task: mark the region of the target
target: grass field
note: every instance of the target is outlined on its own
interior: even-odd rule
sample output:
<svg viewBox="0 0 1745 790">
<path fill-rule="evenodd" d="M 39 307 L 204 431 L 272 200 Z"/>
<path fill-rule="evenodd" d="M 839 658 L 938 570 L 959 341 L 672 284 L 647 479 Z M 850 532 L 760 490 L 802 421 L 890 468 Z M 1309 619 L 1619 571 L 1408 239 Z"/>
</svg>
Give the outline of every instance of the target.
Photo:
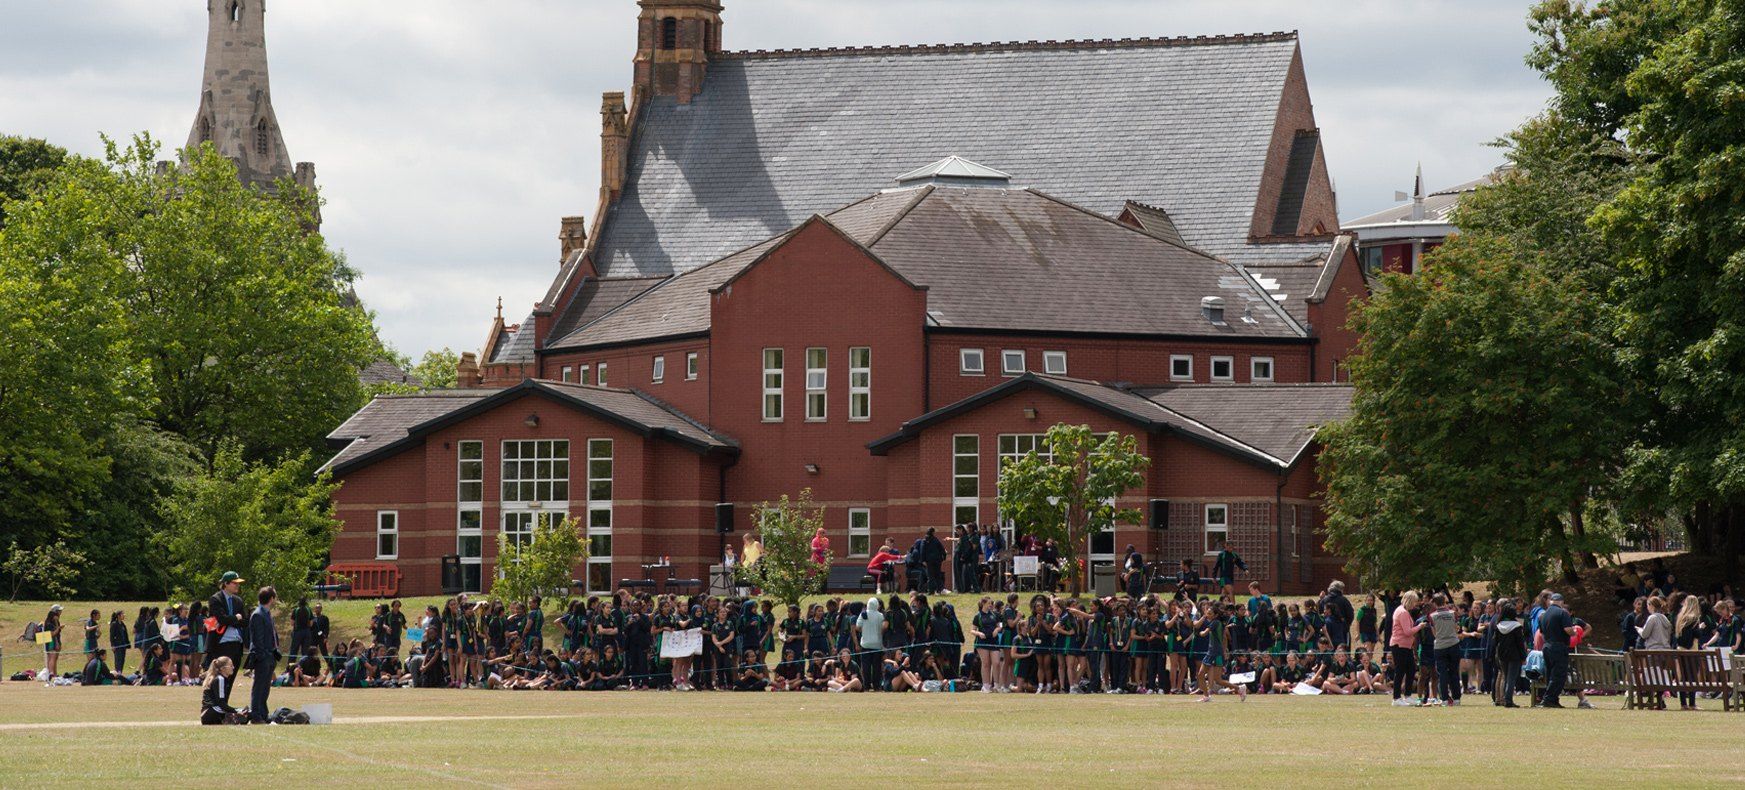
<svg viewBox="0 0 1745 790">
<path fill-rule="evenodd" d="M 4 787 L 178 785 L 427 786 L 623 786 L 749 783 L 753 786 L 981 785 L 1270 787 L 1433 786 L 1611 786 L 1634 777 L 1658 787 L 1738 786 L 1745 781 L 1745 747 L 1738 735 L 1742 719 L 1713 710 L 1694 713 L 1623 711 L 1617 698 L 1598 700 L 1601 710 L 1502 710 L 1483 704 L 1443 709 L 1392 709 L 1383 698 L 1222 697 L 1203 705 L 1186 697 L 878 694 L 566 693 L 422 690 L 275 689 L 274 706 L 332 701 L 337 723 L 328 727 L 194 727 L 199 691 L 194 688 L 46 688 L 36 683 L 0 683 L 0 785 Z"/>
</svg>

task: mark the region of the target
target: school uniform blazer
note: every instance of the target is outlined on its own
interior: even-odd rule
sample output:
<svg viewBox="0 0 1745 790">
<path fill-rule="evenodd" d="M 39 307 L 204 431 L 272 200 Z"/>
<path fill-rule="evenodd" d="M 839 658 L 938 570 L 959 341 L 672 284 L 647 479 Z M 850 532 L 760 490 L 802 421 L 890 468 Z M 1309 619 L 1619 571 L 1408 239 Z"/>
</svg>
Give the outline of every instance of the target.
<svg viewBox="0 0 1745 790">
<path fill-rule="evenodd" d="M 278 650 L 278 639 L 270 611 L 258 607 L 250 616 L 248 624 L 248 640 L 250 652 L 261 657 L 274 657 Z"/>
<path fill-rule="evenodd" d="M 221 627 L 238 629 L 247 641 L 247 609 L 240 598 L 220 590 L 208 600 L 208 611 Z M 218 639 L 218 635 L 214 633 L 214 640 Z"/>
</svg>

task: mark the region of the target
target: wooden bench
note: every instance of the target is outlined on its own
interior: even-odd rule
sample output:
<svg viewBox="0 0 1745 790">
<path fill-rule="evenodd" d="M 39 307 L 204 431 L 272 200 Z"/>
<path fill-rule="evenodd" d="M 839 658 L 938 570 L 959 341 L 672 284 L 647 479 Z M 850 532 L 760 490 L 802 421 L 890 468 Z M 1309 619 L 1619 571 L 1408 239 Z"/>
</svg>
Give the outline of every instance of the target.
<svg viewBox="0 0 1745 790">
<path fill-rule="evenodd" d="M 1570 658 L 1565 687 L 1567 691 L 1592 692 L 1625 696 L 1628 708 L 1635 696 L 1626 657 L 1618 654 L 1572 653 Z M 1542 677 L 1532 681 L 1530 685 L 1532 698 L 1536 700 L 1542 696 L 1546 680 Z"/>
<path fill-rule="evenodd" d="M 1719 693 L 1725 710 L 1734 711 L 1745 707 L 1745 694 L 1741 694 L 1741 673 L 1738 667 L 1729 668 L 1724 666 L 1720 652 L 1715 650 L 1633 650 L 1628 653 L 1630 683 L 1634 692 L 1626 703 L 1632 710 L 1664 707 L 1664 695 L 1682 693 Z"/>
<path fill-rule="evenodd" d="M 826 592 L 849 591 L 868 591 L 874 589 L 874 581 L 864 565 L 832 565 L 829 570 L 826 580 Z"/>
</svg>

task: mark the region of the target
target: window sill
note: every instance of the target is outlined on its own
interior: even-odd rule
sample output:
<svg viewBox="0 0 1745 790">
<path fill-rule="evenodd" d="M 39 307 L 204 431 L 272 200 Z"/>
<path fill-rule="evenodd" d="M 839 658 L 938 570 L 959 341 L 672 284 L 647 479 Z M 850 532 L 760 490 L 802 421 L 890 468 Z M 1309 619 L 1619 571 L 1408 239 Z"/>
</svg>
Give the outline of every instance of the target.
<svg viewBox="0 0 1745 790">
<path fill-rule="evenodd" d="M 973 372 L 960 370 L 960 376 L 967 377 L 985 377 L 985 371 Z"/>
<path fill-rule="evenodd" d="M 870 422 L 871 418 L 870 417 L 852 417 L 848 418 L 848 422 L 856 422 L 861 423 Z"/>
</svg>

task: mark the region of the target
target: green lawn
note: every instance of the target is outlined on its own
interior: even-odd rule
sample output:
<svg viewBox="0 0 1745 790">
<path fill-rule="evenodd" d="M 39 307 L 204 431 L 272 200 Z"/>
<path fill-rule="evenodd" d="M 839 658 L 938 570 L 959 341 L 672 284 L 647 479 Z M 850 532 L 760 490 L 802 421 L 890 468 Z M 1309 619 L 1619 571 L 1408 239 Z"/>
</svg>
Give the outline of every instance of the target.
<svg viewBox="0 0 1745 790">
<path fill-rule="evenodd" d="M 751 782 L 753 786 L 864 787 L 874 784 L 932 785 L 1289 787 L 1416 786 L 1612 786 L 1625 777 L 1649 777 L 1654 787 L 1738 786 L 1745 781 L 1745 745 L 1738 736 L 1742 718 L 1711 710 L 1696 713 L 1623 711 L 1617 698 L 1599 700 L 1600 711 L 1499 710 L 1485 704 L 1443 709 L 1395 709 L 1382 698 L 1257 697 L 1244 704 L 1225 696 L 1203 705 L 1184 697 L 878 694 L 582 693 L 422 690 L 275 689 L 274 706 L 331 701 L 338 721 L 333 726 L 217 728 L 191 726 L 199 702 L 197 688 L 47 688 L 35 683 L 0 683 L 0 787 L 181 785 L 420 786 L 606 786 Z"/>
</svg>

